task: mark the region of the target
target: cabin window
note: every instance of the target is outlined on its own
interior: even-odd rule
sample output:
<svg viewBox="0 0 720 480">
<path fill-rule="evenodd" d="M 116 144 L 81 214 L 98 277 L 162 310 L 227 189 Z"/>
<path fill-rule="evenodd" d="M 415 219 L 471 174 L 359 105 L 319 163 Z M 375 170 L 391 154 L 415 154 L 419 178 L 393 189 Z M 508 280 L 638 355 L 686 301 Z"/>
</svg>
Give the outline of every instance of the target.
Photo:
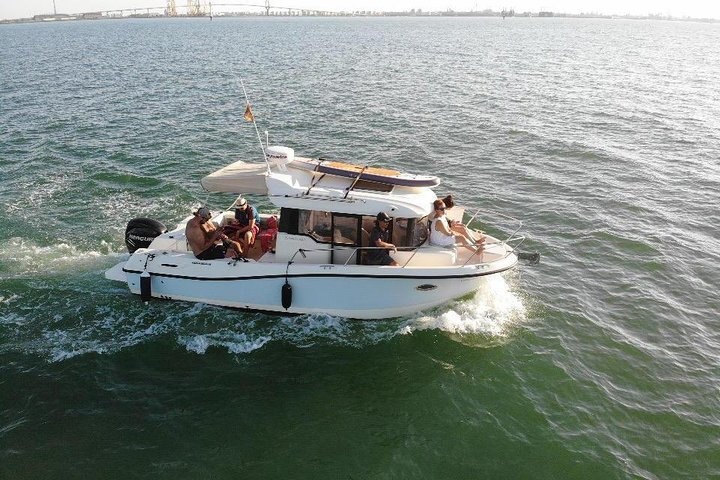
<svg viewBox="0 0 720 480">
<path fill-rule="evenodd" d="M 339 215 L 335 214 L 333 225 L 334 229 L 333 242 L 338 245 L 357 245 L 358 220 L 358 216 L 351 216 Z"/>
<path fill-rule="evenodd" d="M 411 227 L 412 234 L 411 241 L 411 245 L 418 247 L 424 244 L 427 240 L 429 236 L 429 223 L 428 216 L 425 216 L 420 219 L 411 219 L 415 223 Z"/>
<path fill-rule="evenodd" d="M 325 242 L 329 243 L 332 239 L 332 216 L 331 212 L 307 210 L 299 210 L 297 232 L 310 236 L 319 242 Z"/>
<path fill-rule="evenodd" d="M 375 225 L 375 216 L 363 216 L 347 214 L 335 214 L 326 211 L 302 210 L 283 208 L 281 212 L 280 225 L 280 231 L 287 233 L 308 235 L 320 243 L 332 243 L 336 245 L 359 246 L 368 247 L 370 235 Z M 392 243 L 399 247 L 418 247 L 426 241 L 428 236 L 428 217 L 426 216 L 420 219 L 409 218 L 394 218 L 390 226 Z"/>
<path fill-rule="evenodd" d="M 299 210 L 290 208 L 281 208 L 280 218 L 279 225 L 279 231 L 284 233 L 293 234 L 297 234 L 303 231 L 298 229 L 298 224 Z"/>
<path fill-rule="evenodd" d="M 297 220 L 297 233 L 308 235 L 320 243 L 334 243 L 340 245 L 356 245 L 358 240 L 358 222 L 359 216 L 354 215 L 334 214 L 326 211 L 304 210 L 299 210 Z"/>
<path fill-rule="evenodd" d="M 397 218 L 393 220 L 392 229 L 392 243 L 399 247 L 417 247 L 423 244 L 426 240 L 428 236 L 428 217 L 426 216 L 420 219 L 410 218 Z"/>
</svg>

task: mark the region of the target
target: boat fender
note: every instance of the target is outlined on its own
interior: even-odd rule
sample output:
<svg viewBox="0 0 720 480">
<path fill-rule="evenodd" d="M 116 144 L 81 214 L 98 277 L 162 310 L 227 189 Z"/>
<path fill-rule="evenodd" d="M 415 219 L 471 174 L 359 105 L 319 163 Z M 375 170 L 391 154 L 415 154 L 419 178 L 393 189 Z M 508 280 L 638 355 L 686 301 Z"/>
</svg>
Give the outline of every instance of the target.
<svg viewBox="0 0 720 480">
<path fill-rule="evenodd" d="M 292 303 L 292 286 L 286 281 L 284 285 L 283 285 L 281 293 L 282 305 L 285 310 L 288 310 Z"/>
<path fill-rule="evenodd" d="M 140 275 L 140 296 L 142 302 L 148 302 L 151 298 L 151 276 L 149 272 L 143 271 Z"/>
<path fill-rule="evenodd" d="M 167 232 L 165 225 L 156 220 L 148 218 L 136 218 L 128 222 L 125 233 L 125 241 L 127 249 L 131 254 L 140 248 L 147 248 L 155 238 L 163 233 Z"/>
</svg>

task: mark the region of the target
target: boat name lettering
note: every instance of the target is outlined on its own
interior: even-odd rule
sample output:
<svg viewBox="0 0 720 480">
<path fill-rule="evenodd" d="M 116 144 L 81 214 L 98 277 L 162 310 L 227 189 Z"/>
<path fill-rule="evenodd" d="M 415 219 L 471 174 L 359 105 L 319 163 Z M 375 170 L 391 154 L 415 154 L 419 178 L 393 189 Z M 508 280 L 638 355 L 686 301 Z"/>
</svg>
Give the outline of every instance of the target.
<svg viewBox="0 0 720 480">
<path fill-rule="evenodd" d="M 198 265 L 204 265 L 208 266 L 212 264 L 205 262 L 198 262 L 194 261 L 190 263 Z"/>
<path fill-rule="evenodd" d="M 133 240 L 142 241 L 152 242 L 155 238 L 156 237 L 148 237 L 136 235 L 132 233 L 128 234 L 128 238 Z"/>
</svg>

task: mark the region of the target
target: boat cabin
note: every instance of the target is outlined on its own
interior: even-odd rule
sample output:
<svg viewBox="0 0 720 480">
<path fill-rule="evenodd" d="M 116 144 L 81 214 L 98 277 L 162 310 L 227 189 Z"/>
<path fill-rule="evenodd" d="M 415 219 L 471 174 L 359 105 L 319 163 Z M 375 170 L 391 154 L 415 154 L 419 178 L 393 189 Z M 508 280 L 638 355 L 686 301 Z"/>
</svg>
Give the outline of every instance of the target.
<svg viewBox="0 0 720 480">
<path fill-rule="evenodd" d="M 299 248 L 307 252 L 305 257 L 294 260 L 303 263 L 354 264 L 360 265 L 364 264 L 365 248 L 370 247 L 370 235 L 375 225 L 376 215 L 363 215 L 291 208 L 281 208 L 276 253 L 279 261 L 289 260 L 289 255 L 293 255 Z M 410 249 L 421 246 L 428 237 L 427 216 L 420 218 L 394 218 L 390 224 L 391 242 L 399 248 Z"/>
</svg>

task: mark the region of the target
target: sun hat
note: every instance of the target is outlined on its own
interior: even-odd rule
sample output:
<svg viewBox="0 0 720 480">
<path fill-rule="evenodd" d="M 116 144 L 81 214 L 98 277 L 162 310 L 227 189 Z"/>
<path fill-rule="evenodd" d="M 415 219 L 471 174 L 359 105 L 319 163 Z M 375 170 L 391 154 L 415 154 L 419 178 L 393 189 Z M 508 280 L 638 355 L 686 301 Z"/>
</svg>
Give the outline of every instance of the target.
<svg viewBox="0 0 720 480">
<path fill-rule="evenodd" d="M 236 202 L 236 206 L 239 207 L 241 207 L 247 204 L 247 200 L 243 197 L 240 197 Z"/>
</svg>

